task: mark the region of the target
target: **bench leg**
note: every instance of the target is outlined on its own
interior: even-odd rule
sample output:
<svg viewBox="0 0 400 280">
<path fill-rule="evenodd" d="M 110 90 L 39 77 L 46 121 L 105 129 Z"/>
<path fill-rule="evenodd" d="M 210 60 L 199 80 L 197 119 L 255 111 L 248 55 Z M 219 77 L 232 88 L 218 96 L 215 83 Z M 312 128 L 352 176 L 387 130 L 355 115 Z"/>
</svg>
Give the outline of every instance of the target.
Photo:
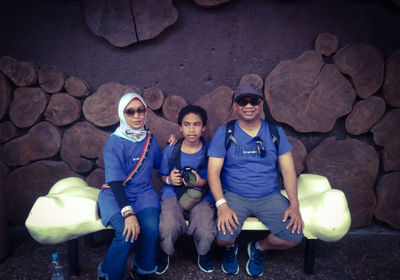
<svg viewBox="0 0 400 280">
<path fill-rule="evenodd" d="M 84 238 L 84 244 L 88 246 L 92 246 L 90 247 L 94 246 L 95 242 L 94 240 L 94 236 L 93 233 L 88 233 L 90 234 L 86 234 L 83 238 Z"/>
<path fill-rule="evenodd" d="M 77 238 L 70 240 L 67 242 L 68 246 L 68 259 L 69 275 L 72 276 L 78 276 L 79 272 L 79 239 Z"/>
<path fill-rule="evenodd" d="M 315 257 L 316 243 L 316 239 L 306 239 L 306 245 L 304 263 L 304 270 L 306 274 L 313 274 L 313 269 Z"/>
</svg>

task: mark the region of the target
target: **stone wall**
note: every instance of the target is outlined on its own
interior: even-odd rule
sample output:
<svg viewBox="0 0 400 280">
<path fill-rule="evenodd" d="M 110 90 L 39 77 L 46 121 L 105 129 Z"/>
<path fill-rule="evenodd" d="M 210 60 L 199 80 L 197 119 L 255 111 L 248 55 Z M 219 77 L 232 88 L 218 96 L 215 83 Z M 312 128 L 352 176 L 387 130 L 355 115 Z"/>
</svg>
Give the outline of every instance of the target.
<svg viewBox="0 0 400 280">
<path fill-rule="evenodd" d="M 294 147 L 294 156 L 297 174 L 305 172 L 327 176 L 333 187 L 340 189 L 346 194 L 352 216 L 352 227 L 361 227 L 369 225 L 374 217 L 399 230 L 399 213 L 393 210 L 399 202 L 399 187 L 397 179 L 400 169 L 400 146 L 398 124 L 400 120 L 400 94 L 398 85 L 400 73 L 400 52 L 395 53 L 385 62 L 379 49 L 369 44 L 353 43 L 338 50 L 338 40 L 334 34 L 323 33 L 317 37 L 315 49 L 306 52 L 296 58 L 280 62 L 266 78 L 250 73 L 243 76 L 237 83 L 254 83 L 264 89 L 266 115 L 292 132 L 289 138 Z M 7 200 L 8 219 L 14 224 L 23 224 L 36 198 L 47 193 L 49 189 L 57 180 L 69 176 L 82 176 L 92 187 L 100 187 L 104 179 L 102 150 L 109 135 L 118 124 L 117 105 L 119 98 L 125 93 L 134 91 L 142 94 L 150 108 L 146 122 L 147 127 L 152 131 L 161 147 L 165 145 L 170 134 L 180 135 L 176 122 L 179 110 L 188 103 L 181 96 L 166 96 L 162 89 L 153 87 L 145 89 L 109 81 L 93 92 L 86 81 L 74 76 L 68 76 L 60 69 L 53 67 L 43 67 L 8 56 L 1 56 L 0 61 L 0 126 L 2 149 L 0 165 L 4 178 L 4 189 Z M 205 138 L 210 139 L 218 126 L 236 117 L 232 111 L 232 88 L 221 85 L 194 102 L 207 110 L 210 119 Z M 303 136 L 315 133 L 328 136 L 308 152 L 302 141 Z M 345 118 L 342 129 L 347 132 L 342 140 L 329 135 L 340 118 Z M 383 169 L 378 177 L 380 164 Z"/>
<path fill-rule="evenodd" d="M 210 139 L 217 126 L 235 117 L 230 110 L 232 89 L 240 82 L 253 82 L 263 88 L 265 96 L 265 117 L 279 123 L 287 133 L 293 146 L 297 173 L 312 172 L 327 176 L 333 186 L 344 191 L 349 201 L 354 227 L 367 226 L 374 217 L 399 229 L 399 147 L 397 123 L 399 116 L 399 57 L 398 46 L 400 41 L 398 1 L 382 3 L 378 1 L 235 1 L 221 0 L 169 1 L 139 1 L 129 0 L 107 1 L 45 1 L 1 1 L 0 21 L 5 28 L 0 31 L 0 168 L 5 177 L 3 187 L 7 198 L 8 220 L 21 225 L 37 196 L 45 195 L 54 182 L 66 176 L 83 176 L 92 186 L 99 187 L 103 180 L 102 148 L 107 137 L 117 126 L 116 101 L 125 92 L 134 90 L 143 94 L 151 109 L 146 123 L 163 147 L 170 132 L 179 133 L 176 123 L 177 111 L 187 103 L 195 103 L 207 108 L 210 119 L 206 137 Z M 96 13 L 102 5 L 133 5 L 131 9 L 118 9 L 119 17 Z M 132 35 L 117 34 L 114 27 Z M 337 34 L 325 33 L 315 36 L 326 30 Z"/>
</svg>

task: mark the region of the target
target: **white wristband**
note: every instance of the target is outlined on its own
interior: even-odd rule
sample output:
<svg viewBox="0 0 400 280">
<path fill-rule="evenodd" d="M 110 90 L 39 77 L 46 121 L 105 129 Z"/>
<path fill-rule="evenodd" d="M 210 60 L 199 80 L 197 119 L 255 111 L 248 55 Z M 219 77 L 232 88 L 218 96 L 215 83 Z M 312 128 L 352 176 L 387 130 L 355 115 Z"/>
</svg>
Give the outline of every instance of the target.
<svg viewBox="0 0 400 280">
<path fill-rule="evenodd" d="M 217 208 L 223 204 L 228 202 L 223 198 L 221 199 L 219 199 L 215 204 Z"/>
<path fill-rule="evenodd" d="M 169 176 L 167 176 L 166 178 L 166 182 L 169 186 L 170 183 L 169 180 Z"/>
<path fill-rule="evenodd" d="M 124 207 L 123 207 L 121 211 L 121 214 L 123 217 L 125 212 L 131 210 L 129 211 L 133 211 L 132 207 L 129 205 Z"/>
</svg>

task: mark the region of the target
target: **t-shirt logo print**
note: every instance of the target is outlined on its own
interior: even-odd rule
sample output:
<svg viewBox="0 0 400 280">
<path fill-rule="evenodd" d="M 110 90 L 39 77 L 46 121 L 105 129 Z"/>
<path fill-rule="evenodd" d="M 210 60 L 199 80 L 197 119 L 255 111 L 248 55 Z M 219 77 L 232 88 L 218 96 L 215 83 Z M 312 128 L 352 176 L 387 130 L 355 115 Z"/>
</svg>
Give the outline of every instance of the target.
<svg viewBox="0 0 400 280">
<path fill-rule="evenodd" d="M 253 157 L 257 156 L 258 152 L 256 147 L 254 148 L 247 148 L 240 146 L 236 146 L 235 153 L 236 156 L 239 157 L 244 158 L 249 157 Z"/>
</svg>

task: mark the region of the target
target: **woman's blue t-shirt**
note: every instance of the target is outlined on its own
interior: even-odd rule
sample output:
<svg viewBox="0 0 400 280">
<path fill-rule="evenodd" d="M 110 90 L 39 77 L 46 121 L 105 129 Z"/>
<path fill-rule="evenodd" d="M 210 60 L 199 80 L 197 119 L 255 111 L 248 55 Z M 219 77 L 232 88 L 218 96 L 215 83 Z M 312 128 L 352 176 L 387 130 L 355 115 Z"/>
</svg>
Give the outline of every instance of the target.
<svg viewBox="0 0 400 280">
<path fill-rule="evenodd" d="M 276 164 L 278 156 L 290 151 L 293 149 L 282 129 L 278 126 L 279 140 L 279 145 L 278 154 L 273 142 L 267 121 L 261 119 L 262 123 L 257 136 L 261 138 L 266 151 L 266 157 L 261 157 L 258 151 L 256 140 L 241 129 L 237 122 L 235 122 L 234 135 L 239 144 L 239 146 L 232 142 L 227 152 L 225 148 L 225 143 L 226 125 L 223 125 L 218 128 L 212 139 L 208 153 L 208 157 L 225 158 L 220 177 L 223 188 L 224 188 L 240 196 L 248 198 L 259 198 L 274 194 L 279 192 L 278 179 Z"/>
<path fill-rule="evenodd" d="M 125 193 L 135 212 L 138 212 L 146 208 L 152 207 L 159 208 L 159 198 L 151 182 L 153 168 L 159 168 L 162 156 L 161 152 L 156 140 L 153 136 L 146 156 L 138 170 L 124 188 Z M 105 177 L 106 183 L 117 181 L 124 181 L 129 174 L 135 167 L 142 153 L 145 142 L 144 140 L 134 143 L 128 140 L 111 134 L 106 144 L 103 152 L 105 167 Z M 99 195 L 99 206 L 103 223 L 106 226 L 113 215 L 121 210 L 111 189 L 102 189 Z"/>
<path fill-rule="evenodd" d="M 201 163 L 206 149 L 209 145 L 209 141 L 205 141 L 206 146 L 203 145 L 201 149 L 198 152 L 191 154 L 186 153 L 181 151 L 180 155 L 181 157 L 181 169 L 187 166 L 196 169 L 199 175 L 203 180 L 207 179 L 207 174 L 208 156 L 202 169 L 197 170 Z M 169 166 L 169 162 L 171 158 L 175 145 L 171 146 L 167 145 L 162 151 L 163 155 L 158 174 L 159 177 L 170 174 Z M 166 185 L 160 190 L 162 202 L 165 198 L 173 197 L 177 197 L 173 185 Z M 202 200 L 207 200 L 214 204 L 214 200 L 209 190 L 206 195 L 203 196 Z M 177 168 L 175 164 L 173 168 Z"/>
</svg>

